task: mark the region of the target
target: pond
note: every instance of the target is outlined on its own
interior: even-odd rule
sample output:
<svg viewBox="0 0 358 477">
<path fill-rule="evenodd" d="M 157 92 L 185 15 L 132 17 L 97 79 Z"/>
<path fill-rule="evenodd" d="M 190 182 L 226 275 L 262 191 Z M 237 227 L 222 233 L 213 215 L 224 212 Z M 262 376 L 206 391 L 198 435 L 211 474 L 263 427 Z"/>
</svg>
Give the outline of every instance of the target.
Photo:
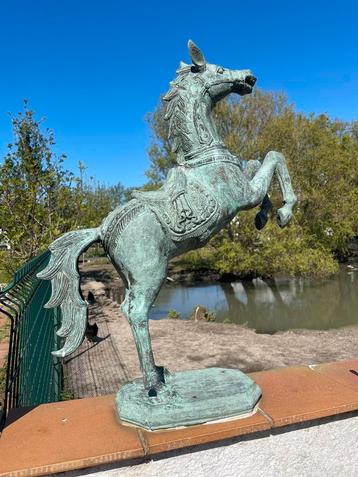
<svg viewBox="0 0 358 477">
<path fill-rule="evenodd" d="M 150 313 L 150 319 L 159 319 L 166 318 L 169 310 L 176 310 L 180 315 L 182 319 L 188 319 L 194 307 L 200 305 L 215 313 L 216 321 L 228 321 L 247 326 L 255 330 L 259 333 L 273 333 L 298 328 L 322 330 L 358 324 L 358 261 L 341 265 L 339 273 L 332 278 L 321 280 L 298 278 L 276 277 L 270 280 L 254 279 L 250 281 L 238 281 L 230 283 L 215 283 L 211 284 L 195 283 L 190 285 L 176 284 L 164 284 Z"/>
</svg>

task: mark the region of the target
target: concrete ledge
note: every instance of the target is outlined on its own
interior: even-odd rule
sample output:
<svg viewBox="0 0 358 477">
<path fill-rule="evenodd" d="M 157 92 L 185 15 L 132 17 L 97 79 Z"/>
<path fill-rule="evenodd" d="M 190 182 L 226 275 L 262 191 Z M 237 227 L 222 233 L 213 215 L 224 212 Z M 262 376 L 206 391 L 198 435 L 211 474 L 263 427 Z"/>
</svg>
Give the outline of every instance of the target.
<svg viewBox="0 0 358 477">
<path fill-rule="evenodd" d="M 114 396 L 108 396 L 40 405 L 32 409 L 22 410 L 20 418 L 14 412 L 0 438 L 0 476 L 37 476 L 100 465 L 106 463 L 126 461 L 190 446 L 215 442 L 247 434 L 255 433 L 291 424 L 358 410 L 358 360 L 349 361 L 313 366 L 303 366 L 266 371 L 250 374 L 264 391 L 258 413 L 251 417 L 225 422 L 194 426 L 183 429 L 149 432 L 123 425 L 117 421 Z"/>
</svg>

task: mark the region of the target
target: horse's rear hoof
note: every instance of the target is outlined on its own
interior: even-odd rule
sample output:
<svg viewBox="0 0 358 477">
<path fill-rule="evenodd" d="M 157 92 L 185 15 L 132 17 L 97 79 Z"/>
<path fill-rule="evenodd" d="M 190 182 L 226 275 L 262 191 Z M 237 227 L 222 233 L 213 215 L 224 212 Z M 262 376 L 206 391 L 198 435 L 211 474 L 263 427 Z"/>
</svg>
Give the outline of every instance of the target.
<svg viewBox="0 0 358 477">
<path fill-rule="evenodd" d="M 162 366 L 157 366 L 156 364 L 156 369 L 159 375 L 160 381 L 165 384 L 165 379 L 166 375 L 169 375 L 170 373 L 167 368 L 166 368 Z"/>
<path fill-rule="evenodd" d="M 157 397 L 157 392 L 155 388 L 151 388 L 150 390 L 149 388 L 148 395 L 150 397 Z"/>
<path fill-rule="evenodd" d="M 259 230 L 263 229 L 266 224 L 268 220 L 268 215 L 262 210 L 256 214 L 255 221 L 255 226 L 257 230 Z"/>
</svg>

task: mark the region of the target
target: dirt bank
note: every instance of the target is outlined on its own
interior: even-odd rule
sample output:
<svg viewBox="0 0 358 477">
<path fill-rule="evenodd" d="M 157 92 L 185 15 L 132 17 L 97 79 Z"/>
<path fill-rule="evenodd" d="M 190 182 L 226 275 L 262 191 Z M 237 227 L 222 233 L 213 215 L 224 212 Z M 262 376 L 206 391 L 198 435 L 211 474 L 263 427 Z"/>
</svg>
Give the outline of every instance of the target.
<svg viewBox="0 0 358 477">
<path fill-rule="evenodd" d="M 325 331 L 296 330 L 277 333 L 273 335 L 259 334 L 252 330 L 233 324 L 198 322 L 166 319 L 168 320 L 150 321 L 150 329 L 156 362 L 172 371 L 176 371 L 209 367 L 221 367 L 234 368 L 249 372 L 278 367 L 306 364 L 313 364 L 354 358 L 358 358 L 358 326 Z M 66 372 L 67 380 L 66 386 L 74 391 L 76 397 L 89 396 L 116 392 L 121 384 L 140 375 L 137 355 L 129 325 L 121 313 L 118 304 L 104 297 L 98 282 L 88 281 L 83 287 L 86 295 L 87 290 L 92 290 L 97 297 L 97 302 L 90 307 L 90 322 L 96 321 L 99 327 L 99 336 L 106 339 L 94 345 L 85 340 L 80 349 L 69 359 Z"/>
<path fill-rule="evenodd" d="M 237 368 L 245 372 L 254 371 L 298 364 L 312 364 L 358 357 L 358 327 L 326 331 L 318 331 L 298 330 L 274 334 L 274 335 L 257 334 L 252 330 L 233 324 L 198 322 L 166 319 L 168 320 L 150 321 L 150 329 L 155 357 L 158 364 L 164 365 L 170 370 L 175 371 L 215 366 L 220 367 Z M 111 305 L 105 310 L 112 339 L 118 349 L 131 376 L 139 373 L 136 353 L 129 326 L 116 305 Z"/>
</svg>

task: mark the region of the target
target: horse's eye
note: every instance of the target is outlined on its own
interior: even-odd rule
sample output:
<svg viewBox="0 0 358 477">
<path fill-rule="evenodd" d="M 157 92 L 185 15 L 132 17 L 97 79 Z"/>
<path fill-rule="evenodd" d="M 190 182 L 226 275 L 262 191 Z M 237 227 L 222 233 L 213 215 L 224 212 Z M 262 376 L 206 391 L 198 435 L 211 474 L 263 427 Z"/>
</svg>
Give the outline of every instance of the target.
<svg viewBox="0 0 358 477">
<path fill-rule="evenodd" d="M 224 72 L 224 68 L 220 67 L 217 68 L 217 73 L 223 74 Z"/>
</svg>

